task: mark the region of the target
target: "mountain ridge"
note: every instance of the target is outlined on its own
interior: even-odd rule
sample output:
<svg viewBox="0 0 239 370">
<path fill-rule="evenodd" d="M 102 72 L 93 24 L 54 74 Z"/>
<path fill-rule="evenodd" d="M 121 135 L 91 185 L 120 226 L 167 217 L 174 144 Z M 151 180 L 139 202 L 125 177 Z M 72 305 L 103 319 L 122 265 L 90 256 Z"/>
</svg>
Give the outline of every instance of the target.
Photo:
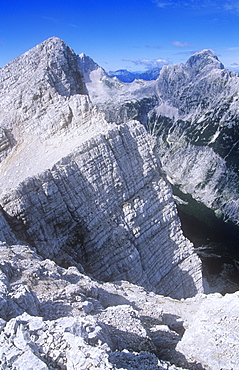
<svg viewBox="0 0 239 370">
<path fill-rule="evenodd" d="M 152 80 L 156 80 L 160 73 L 161 68 L 152 68 L 145 71 L 133 72 L 131 72 L 125 69 L 121 69 L 114 71 L 109 71 L 108 74 L 109 77 L 116 77 L 122 81 L 123 82 L 128 83 L 132 82 L 136 79 L 142 79 L 148 81 Z"/>
</svg>

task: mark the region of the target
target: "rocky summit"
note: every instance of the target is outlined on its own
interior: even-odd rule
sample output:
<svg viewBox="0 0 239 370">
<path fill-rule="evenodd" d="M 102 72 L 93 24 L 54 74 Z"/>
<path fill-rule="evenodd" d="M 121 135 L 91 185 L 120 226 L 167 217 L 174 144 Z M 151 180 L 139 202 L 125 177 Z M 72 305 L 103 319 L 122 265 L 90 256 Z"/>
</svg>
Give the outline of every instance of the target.
<svg viewBox="0 0 239 370">
<path fill-rule="evenodd" d="M 158 139 L 147 132 L 142 122 L 127 116 L 126 99 L 132 97 L 132 104 L 140 108 L 145 118 L 150 108 L 154 109 L 158 98 L 150 94 L 160 83 L 164 70 L 157 81 L 136 81 L 126 86 L 115 77 L 111 78 L 95 63 L 83 54 L 78 56 L 60 39 L 52 37 L 19 57 L 0 70 L 1 91 L 0 96 L 1 161 L 0 175 L 0 369 L 42 369 L 82 370 L 87 369 L 238 369 L 238 293 L 222 295 L 218 293 L 210 294 L 210 285 L 202 271 L 202 264 L 193 245 L 183 234 L 171 186 L 158 154 Z M 210 63 L 202 64 L 209 71 L 216 58 L 209 53 Z M 202 69 L 197 58 L 187 68 Z M 146 104 L 139 103 L 139 95 Z M 218 60 L 217 68 L 222 68 Z M 112 113 L 117 104 L 119 108 Z"/>
</svg>

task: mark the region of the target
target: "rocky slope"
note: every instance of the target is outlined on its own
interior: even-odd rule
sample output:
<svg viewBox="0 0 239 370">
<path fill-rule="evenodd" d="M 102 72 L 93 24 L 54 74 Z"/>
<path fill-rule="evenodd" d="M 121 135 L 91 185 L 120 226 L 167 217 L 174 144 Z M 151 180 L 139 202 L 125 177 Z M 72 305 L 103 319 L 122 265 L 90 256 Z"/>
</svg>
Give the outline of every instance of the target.
<svg viewBox="0 0 239 370">
<path fill-rule="evenodd" d="M 0 362 L 2 369 L 134 369 L 217 369 L 237 369 L 238 358 L 237 339 L 232 330 L 238 325 L 237 308 L 238 293 L 223 297 L 219 294 L 208 296 L 201 294 L 209 288 L 202 276 L 201 263 L 191 243 L 183 236 L 171 188 L 162 169 L 153 137 L 148 134 L 142 125 L 134 120 L 117 125 L 106 120 L 102 110 L 108 97 L 103 95 L 103 103 L 99 109 L 90 101 L 85 85 L 87 69 L 82 67 L 77 56 L 62 40 L 54 37 L 42 43 L 0 70 L 3 87 L 0 98 L 2 139 L 0 173 L 0 205 Z M 195 327 L 208 338 L 207 348 L 202 347 L 202 336 L 198 335 Z M 212 323 L 211 315 L 215 312 L 218 320 Z M 89 80 L 86 87 L 96 85 Z M 222 344 L 217 346 L 220 335 Z M 217 308 L 212 313 L 212 304 Z M 118 99 L 123 101 L 123 86 L 122 95 Z"/>
<path fill-rule="evenodd" d="M 58 369 L 88 369 L 167 370 L 186 369 L 200 370 L 205 369 L 218 370 L 238 369 L 238 293 L 230 294 L 223 297 L 219 294 L 203 295 L 179 301 L 148 292 L 141 287 L 122 281 L 111 283 L 98 282 L 83 274 L 75 267 L 62 268 L 49 259 L 43 260 L 32 247 L 16 244 L 11 246 L 1 242 L 0 249 L 0 303 L 0 369 L 48 369 L 53 370 Z"/>
</svg>

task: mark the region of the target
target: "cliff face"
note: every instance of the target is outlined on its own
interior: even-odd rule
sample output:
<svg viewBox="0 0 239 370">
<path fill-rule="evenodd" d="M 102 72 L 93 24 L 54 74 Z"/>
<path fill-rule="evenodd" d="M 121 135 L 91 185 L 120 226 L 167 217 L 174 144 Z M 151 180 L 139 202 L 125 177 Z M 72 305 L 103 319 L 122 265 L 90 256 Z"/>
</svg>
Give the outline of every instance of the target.
<svg viewBox="0 0 239 370">
<path fill-rule="evenodd" d="M 238 74 L 225 69 L 213 53 L 207 50 L 196 54 L 184 65 L 164 67 L 157 82 L 157 92 L 163 103 L 157 107 L 151 117 L 151 127 L 157 134 L 159 138 L 159 152 L 162 163 L 168 175 L 173 183 L 179 185 L 180 189 L 186 193 L 190 193 L 195 199 L 199 200 L 214 211 L 237 224 L 238 220 L 238 163 L 237 159 L 238 153 L 238 114 L 239 82 Z"/>
<path fill-rule="evenodd" d="M 159 155 L 164 169 L 171 183 L 179 187 L 181 191 L 191 196 L 211 209 L 218 215 L 237 224 L 239 219 L 238 186 L 238 146 L 239 134 L 238 130 L 239 80 L 237 73 L 226 70 L 213 52 L 209 50 L 205 50 L 195 54 L 184 64 L 163 67 L 158 79 L 149 83 L 142 81 L 137 82 L 138 86 L 131 84 L 125 84 L 121 89 L 124 93 L 124 98 L 121 98 L 121 94 L 114 86 L 112 77 L 108 82 L 112 87 L 112 95 L 115 100 L 109 101 L 103 93 L 100 101 L 96 98 L 97 84 L 94 80 L 87 84 L 91 98 L 100 108 L 106 112 L 106 117 L 109 122 L 120 122 L 133 118 L 139 120 L 149 131 L 157 136 Z M 117 101 L 117 109 L 113 102 Z"/>
<path fill-rule="evenodd" d="M 171 190 L 163 177 L 159 160 L 155 152 L 154 143 L 140 124 L 133 122 L 129 125 L 114 126 L 105 134 L 98 135 L 78 146 L 74 152 L 63 158 L 47 171 L 24 181 L 14 190 L 2 197 L 2 205 L 8 216 L 8 221 L 20 239 L 29 241 L 46 258 L 53 258 L 64 253 L 83 265 L 86 272 L 99 279 L 108 281 L 124 279 L 144 286 L 151 290 L 175 297 L 191 296 L 202 290 L 201 265 L 193 250 L 192 245 L 183 237 Z"/>
<path fill-rule="evenodd" d="M 6 98 L 17 94 L 14 103 L 21 106 L 7 112 L 2 121 L 6 123 L 8 118 L 14 115 L 19 118 L 8 127 L 16 143 L 1 164 L 1 203 L 9 224 L 15 232 L 17 238 L 33 245 L 44 258 L 52 258 L 64 265 L 75 264 L 96 278 L 106 281 L 124 279 L 144 286 L 151 290 L 179 298 L 193 295 L 203 290 L 200 261 L 193 251 L 193 245 L 183 236 L 170 188 L 161 170 L 161 165 L 156 153 L 153 140 L 139 123 L 133 122 L 120 126 L 107 123 L 101 114 L 91 106 L 82 81 L 78 61 L 73 51 L 57 38 L 52 38 L 33 49 L 6 67 L 13 72 L 18 70 L 18 62 L 22 71 L 25 67 L 25 74 L 16 73 L 15 84 L 11 80 L 6 88 Z M 26 91 L 25 82 L 30 79 L 35 92 L 45 89 L 43 95 L 34 100 L 31 88 Z M 30 109 L 27 115 L 23 115 L 20 96 L 23 90 Z M 44 96 L 51 93 L 55 100 L 44 104 Z M 54 84 L 49 76 L 54 76 Z M 1 104 L 5 104 L 4 95 Z M 6 69 L 1 75 L 6 76 Z M 33 60 L 29 67 L 29 60 Z"/>
</svg>

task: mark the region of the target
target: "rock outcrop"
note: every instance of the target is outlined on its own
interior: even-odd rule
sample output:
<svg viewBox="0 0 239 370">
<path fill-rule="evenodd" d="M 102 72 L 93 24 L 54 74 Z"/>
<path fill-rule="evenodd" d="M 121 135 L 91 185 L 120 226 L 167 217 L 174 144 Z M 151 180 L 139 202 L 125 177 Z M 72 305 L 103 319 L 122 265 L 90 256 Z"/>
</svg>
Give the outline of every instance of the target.
<svg viewBox="0 0 239 370">
<path fill-rule="evenodd" d="M 141 287 L 122 281 L 111 283 L 98 282 L 79 272 L 77 268 L 72 266 L 66 269 L 60 267 L 50 260 L 43 260 L 33 249 L 23 245 L 10 245 L 0 243 L 0 292 L 1 296 L 0 315 L 0 369 L 60 369 L 64 370 L 99 369 L 163 370 L 190 369 L 194 370 L 211 369 L 231 369 L 238 370 L 238 293 L 223 296 L 219 294 L 203 295 L 179 301 L 148 292 Z"/>
</svg>

